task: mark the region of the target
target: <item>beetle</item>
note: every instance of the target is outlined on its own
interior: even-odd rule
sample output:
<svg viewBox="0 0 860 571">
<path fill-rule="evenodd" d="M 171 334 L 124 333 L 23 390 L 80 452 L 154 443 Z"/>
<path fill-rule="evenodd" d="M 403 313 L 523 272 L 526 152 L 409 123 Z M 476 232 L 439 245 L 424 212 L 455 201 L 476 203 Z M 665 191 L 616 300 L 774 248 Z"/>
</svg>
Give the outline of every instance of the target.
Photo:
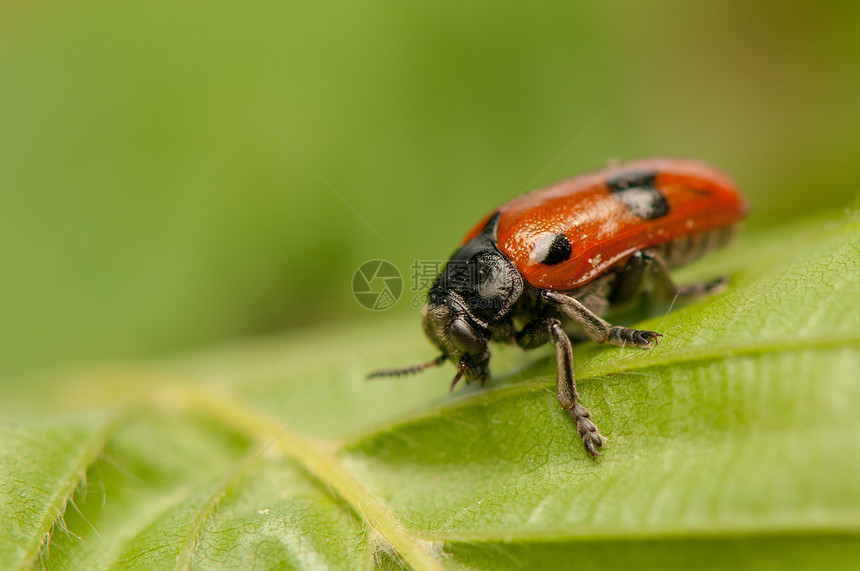
<svg viewBox="0 0 860 571">
<path fill-rule="evenodd" d="M 571 335 L 576 328 L 598 343 L 647 349 L 655 345 L 661 333 L 612 325 L 600 317 L 648 292 L 663 300 L 688 299 L 723 290 L 726 277 L 705 282 L 676 285 L 669 272 L 730 241 L 748 207 L 733 181 L 723 172 L 704 162 L 674 158 L 649 158 L 619 164 L 564 180 L 503 203 L 478 222 L 467 234 L 429 290 L 421 315 L 425 334 L 442 353 L 431 362 L 372 373 L 368 377 L 408 375 L 450 361 L 458 368 L 450 390 L 463 378 L 485 380 L 490 376 L 488 342 L 514 343 L 526 351 L 551 342 L 555 346 L 557 400 L 572 419 L 587 451 L 594 457 L 605 442 L 588 411 L 580 402 L 573 372 Z"/>
</svg>

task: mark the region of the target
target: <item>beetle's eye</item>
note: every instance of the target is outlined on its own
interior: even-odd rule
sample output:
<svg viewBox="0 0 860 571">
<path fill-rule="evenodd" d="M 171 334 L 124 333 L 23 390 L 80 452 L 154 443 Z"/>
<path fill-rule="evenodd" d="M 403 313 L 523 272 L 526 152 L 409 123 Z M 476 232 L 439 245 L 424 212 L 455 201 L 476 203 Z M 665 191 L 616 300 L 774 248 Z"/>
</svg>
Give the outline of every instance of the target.
<svg viewBox="0 0 860 571">
<path fill-rule="evenodd" d="M 466 321 L 460 318 L 457 318 L 452 321 L 450 328 L 450 338 L 456 347 L 465 353 L 476 354 L 483 353 L 486 349 L 486 341 L 479 335 L 474 330 Z"/>
</svg>

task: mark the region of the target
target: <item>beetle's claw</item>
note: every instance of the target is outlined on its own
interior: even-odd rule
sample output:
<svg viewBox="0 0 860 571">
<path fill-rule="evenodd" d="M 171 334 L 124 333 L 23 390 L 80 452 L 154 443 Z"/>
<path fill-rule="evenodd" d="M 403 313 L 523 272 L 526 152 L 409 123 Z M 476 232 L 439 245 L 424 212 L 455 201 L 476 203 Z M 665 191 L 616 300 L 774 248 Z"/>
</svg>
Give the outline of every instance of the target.
<svg viewBox="0 0 860 571">
<path fill-rule="evenodd" d="M 586 437 L 583 437 L 583 442 L 587 451 L 595 458 L 601 456 L 598 450 L 598 448 L 602 447 L 604 442 L 603 438 L 598 434 L 593 433 L 589 433 Z"/>
<path fill-rule="evenodd" d="M 644 348 L 649 348 L 656 345 L 659 338 L 663 337 L 663 335 L 653 331 L 640 330 L 636 330 L 636 334 L 634 336 L 636 340 L 636 346 Z"/>
</svg>

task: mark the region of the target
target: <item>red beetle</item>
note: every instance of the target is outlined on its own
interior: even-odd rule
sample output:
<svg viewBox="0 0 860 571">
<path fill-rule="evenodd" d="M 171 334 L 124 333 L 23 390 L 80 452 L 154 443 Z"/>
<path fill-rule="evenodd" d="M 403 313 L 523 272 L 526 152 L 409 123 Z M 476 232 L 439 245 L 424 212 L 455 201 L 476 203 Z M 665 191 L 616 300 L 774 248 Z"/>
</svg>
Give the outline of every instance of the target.
<svg viewBox="0 0 860 571">
<path fill-rule="evenodd" d="M 646 289 L 661 299 L 689 298 L 720 290 L 726 279 L 677 286 L 671 279 L 670 271 L 729 241 L 737 223 L 746 213 L 746 203 L 727 174 L 698 161 L 668 158 L 652 158 L 624 163 L 571 178 L 504 203 L 479 222 L 466 236 L 432 286 L 422 312 L 424 332 L 443 353 L 430 363 L 373 373 L 369 376 L 412 374 L 450 359 L 458 368 L 450 389 L 462 378 L 486 380 L 489 375 L 488 342 L 514 343 L 528 350 L 552 341 L 557 351 L 557 398 L 574 422 L 588 452 L 595 456 L 605 440 L 579 401 L 574 377 L 571 341 L 567 331 L 577 327 L 596 342 L 649 349 L 661 334 L 611 325 L 599 316 L 633 300 Z"/>
</svg>

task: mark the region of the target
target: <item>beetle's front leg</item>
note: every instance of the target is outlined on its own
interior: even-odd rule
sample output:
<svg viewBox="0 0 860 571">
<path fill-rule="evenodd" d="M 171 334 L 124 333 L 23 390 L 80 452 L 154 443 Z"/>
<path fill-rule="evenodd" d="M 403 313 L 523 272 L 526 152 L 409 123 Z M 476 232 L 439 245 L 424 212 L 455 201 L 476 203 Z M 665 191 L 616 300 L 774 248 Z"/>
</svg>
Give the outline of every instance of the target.
<svg viewBox="0 0 860 571">
<path fill-rule="evenodd" d="M 591 413 L 582 405 L 578 402 L 579 396 L 576 386 L 573 370 L 573 358 L 570 340 L 562 327 L 561 321 L 556 318 L 541 318 L 528 323 L 516 336 L 517 344 L 524 349 L 534 348 L 552 340 L 556 349 L 557 369 L 556 390 L 557 398 L 562 408 L 568 412 L 574 423 L 587 451 L 593 456 L 599 456 L 598 449 L 603 446 L 604 439 L 591 419 Z"/>
<path fill-rule="evenodd" d="M 556 305 L 560 310 L 582 326 L 591 339 L 600 344 L 607 343 L 617 346 L 632 346 L 645 349 L 652 347 L 654 342 L 663 335 L 653 331 L 632 329 L 618 326 L 613 326 L 592 312 L 576 299 L 568 295 L 543 289 L 540 296 Z"/>
</svg>

